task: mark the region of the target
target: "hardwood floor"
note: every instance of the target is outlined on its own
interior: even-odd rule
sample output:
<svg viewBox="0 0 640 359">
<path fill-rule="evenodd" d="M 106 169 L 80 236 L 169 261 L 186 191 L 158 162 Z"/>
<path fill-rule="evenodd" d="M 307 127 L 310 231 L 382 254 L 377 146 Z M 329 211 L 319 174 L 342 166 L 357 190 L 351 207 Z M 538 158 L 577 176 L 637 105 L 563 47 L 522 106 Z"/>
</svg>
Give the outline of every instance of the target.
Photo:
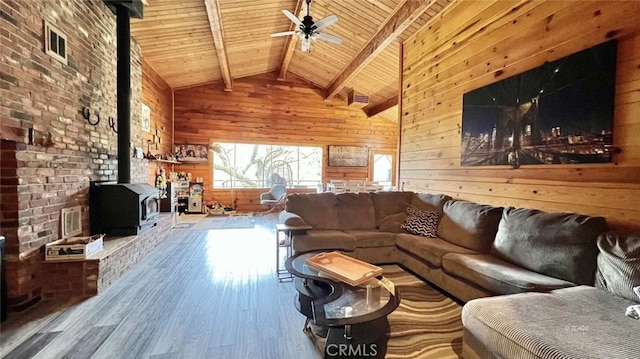
<svg viewBox="0 0 640 359">
<path fill-rule="evenodd" d="M 256 226 L 251 229 L 213 230 L 173 230 L 169 238 L 114 284 L 99 295 L 83 301 L 74 300 L 56 303 L 44 302 L 21 314 L 13 313 L 0 329 L 0 353 L 6 359 L 19 358 L 212 358 L 237 359 L 254 358 L 293 359 L 322 357 L 311 341 L 301 330 L 305 319 L 293 307 L 295 291 L 291 283 L 278 283 L 275 273 L 275 231 L 276 215 L 255 216 Z"/>
</svg>

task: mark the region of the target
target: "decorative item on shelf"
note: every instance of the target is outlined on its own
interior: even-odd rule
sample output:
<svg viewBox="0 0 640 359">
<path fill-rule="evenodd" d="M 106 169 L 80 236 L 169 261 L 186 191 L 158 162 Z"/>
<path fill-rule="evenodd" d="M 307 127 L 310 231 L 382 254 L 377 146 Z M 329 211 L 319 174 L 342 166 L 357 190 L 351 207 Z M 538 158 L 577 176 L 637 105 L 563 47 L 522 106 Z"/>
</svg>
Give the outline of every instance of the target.
<svg viewBox="0 0 640 359">
<path fill-rule="evenodd" d="M 159 166 L 158 173 L 156 177 L 156 187 L 159 191 L 159 199 L 163 199 L 167 198 L 167 182 L 166 173 L 165 169 L 161 166 Z"/>
<path fill-rule="evenodd" d="M 96 126 L 100 123 L 100 118 L 99 114 L 96 113 L 92 115 L 91 113 L 91 109 L 87 107 L 83 107 L 82 112 L 83 116 L 87 121 L 90 125 Z"/>
<path fill-rule="evenodd" d="M 140 147 L 135 147 L 134 152 L 134 157 L 138 159 L 143 159 L 144 157 L 144 152 L 142 148 Z"/>
<path fill-rule="evenodd" d="M 163 144 L 162 143 L 162 138 L 159 133 L 158 129 L 156 126 L 155 133 L 153 136 L 153 142 L 155 145 L 157 150 L 159 149 L 159 145 Z"/>
<path fill-rule="evenodd" d="M 172 154 L 170 153 L 169 153 L 165 154 L 165 156 L 166 160 L 170 161 L 177 162 L 177 161 L 176 157 Z"/>
<path fill-rule="evenodd" d="M 188 180 L 187 173 L 183 171 L 181 171 L 177 173 L 178 180 L 182 181 L 186 181 Z"/>
<path fill-rule="evenodd" d="M 152 140 L 147 140 L 147 152 L 146 157 L 149 159 L 156 159 L 155 155 L 151 154 L 150 148 L 154 143 L 153 144 Z"/>
<path fill-rule="evenodd" d="M 109 126 L 113 131 L 113 132 L 117 133 L 117 121 L 112 117 L 110 117 L 108 118 Z"/>
</svg>

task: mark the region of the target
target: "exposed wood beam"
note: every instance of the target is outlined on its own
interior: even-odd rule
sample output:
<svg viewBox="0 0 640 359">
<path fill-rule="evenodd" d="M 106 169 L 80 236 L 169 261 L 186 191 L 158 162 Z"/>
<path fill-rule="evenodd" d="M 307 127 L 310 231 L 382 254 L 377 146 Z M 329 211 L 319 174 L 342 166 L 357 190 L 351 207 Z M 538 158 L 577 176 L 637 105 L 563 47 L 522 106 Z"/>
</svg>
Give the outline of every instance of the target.
<svg viewBox="0 0 640 359">
<path fill-rule="evenodd" d="M 282 59 L 279 72 L 277 79 L 283 81 L 286 79 L 286 74 L 295 50 L 297 45 L 298 37 L 296 36 L 287 36 L 285 44 L 282 55 Z M 293 13 L 299 18 L 301 17 L 304 0 L 298 0 L 295 8 Z M 289 31 L 293 31 L 297 29 L 297 25 L 295 23 L 291 22 L 289 29 Z"/>
<path fill-rule="evenodd" d="M 368 117 L 371 117 L 376 115 L 398 104 L 398 96 L 396 95 L 374 106 L 373 106 L 366 111 Z"/>
<path fill-rule="evenodd" d="M 398 6 L 395 11 L 380 28 L 377 33 L 373 36 L 363 48 L 330 84 L 325 90 L 325 99 L 330 99 L 334 97 L 374 59 L 378 55 L 416 20 L 436 1 L 434 0 L 406 0 Z"/>
<path fill-rule="evenodd" d="M 231 91 L 232 89 L 233 81 L 230 73 L 230 69 L 224 38 L 219 5 L 218 0 L 204 0 L 209 22 L 220 67 L 225 86 L 225 91 Z"/>
</svg>

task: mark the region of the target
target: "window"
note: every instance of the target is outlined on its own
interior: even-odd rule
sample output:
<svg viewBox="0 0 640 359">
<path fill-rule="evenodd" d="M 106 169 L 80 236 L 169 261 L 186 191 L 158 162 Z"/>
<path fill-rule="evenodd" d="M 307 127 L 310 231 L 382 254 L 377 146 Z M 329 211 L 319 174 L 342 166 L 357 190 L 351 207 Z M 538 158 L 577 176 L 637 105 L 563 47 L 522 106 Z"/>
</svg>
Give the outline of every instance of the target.
<svg viewBox="0 0 640 359">
<path fill-rule="evenodd" d="M 67 53 L 66 49 L 67 45 L 67 40 L 66 36 L 61 31 L 45 21 L 44 26 L 45 34 L 44 38 L 45 44 L 45 52 L 52 57 L 57 60 L 67 65 Z"/>
<path fill-rule="evenodd" d="M 284 184 L 289 187 L 315 188 L 317 184 L 321 183 L 322 173 L 322 147 L 316 147 L 224 143 L 223 143 L 217 143 L 212 146 L 213 152 L 213 188 L 269 188 L 278 183 Z"/>
<path fill-rule="evenodd" d="M 372 177 L 374 181 L 383 186 L 387 188 L 391 187 L 393 183 L 393 173 L 394 169 L 393 156 L 392 154 L 382 153 L 373 153 L 373 162 Z"/>
</svg>

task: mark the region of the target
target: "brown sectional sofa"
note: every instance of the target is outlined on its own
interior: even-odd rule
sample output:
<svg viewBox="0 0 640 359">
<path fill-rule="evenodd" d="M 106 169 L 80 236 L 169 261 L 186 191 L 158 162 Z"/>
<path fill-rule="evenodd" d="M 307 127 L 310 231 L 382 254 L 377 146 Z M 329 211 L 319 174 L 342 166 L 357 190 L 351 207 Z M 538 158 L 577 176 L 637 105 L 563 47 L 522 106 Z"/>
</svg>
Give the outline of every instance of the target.
<svg viewBox="0 0 640 359">
<path fill-rule="evenodd" d="M 606 221 L 602 218 L 581 216 L 576 214 L 553 214 L 533 210 L 495 207 L 464 201 L 454 201 L 449 196 L 409 192 L 376 192 L 372 193 L 347 193 L 293 194 L 288 197 L 285 209 L 280 215 L 280 222 L 288 224 L 310 224 L 314 229 L 293 236 L 293 250 L 298 252 L 335 249 L 344 251 L 357 258 L 373 263 L 399 263 L 463 301 L 490 296 L 540 290 L 549 290 L 592 283 L 597 251 L 595 240 L 597 235 L 606 231 Z M 406 216 L 405 211 L 408 206 L 442 213 L 437 230 L 438 238 L 428 238 L 406 232 L 400 228 Z"/>
<path fill-rule="evenodd" d="M 544 354 L 555 342 L 546 343 L 544 335 L 540 343 L 529 337 L 531 329 L 524 326 L 513 332 L 511 336 L 484 335 L 491 332 L 503 333 L 510 318 L 500 318 L 498 309 L 482 310 L 496 305 L 509 307 L 514 296 L 520 309 L 530 306 L 543 310 L 555 303 L 568 304 L 554 297 L 546 297 L 543 307 L 536 304 L 540 292 L 559 297 L 595 298 L 611 296 L 607 292 L 593 287 L 598 255 L 597 238 L 608 230 L 604 217 L 590 217 L 572 213 L 550 213 L 529 209 L 493 207 L 466 201 L 452 200 L 449 196 L 407 192 L 377 192 L 373 193 L 349 193 L 293 194 L 288 197 L 284 211 L 280 215 L 280 222 L 288 224 L 310 224 L 314 229 L 293 236 L 293 247 L 296 252 L 336 249 L 371 263 L 398 263 L 465 302 L 462 321 L 465 325 L 464 354 L 467 358 L 546 357 L 571 358 L 570 351 L 558 356 Z M 400 228 L 406 216 L 407 206 L 441 213 L 436 239 L 408 233 Z M 610 307 L 614 318 L 620 306 L 630 305 L 627 300 L 612 295 L 610 300 L 618 305 Z M 632 347 L 624 350 L 640 349 L 637 341 L 630 341 Z M 611 323 L 627 322 L 623 311 L 619 320 Z M 590 299 L 581 299 L 580 305 L 588 306 Z M 516 346 L 521 351 L 502 350 Z M 556 323 L 554 330 L 565 326 Z M 507 304 L 499 302 L 507 297 Z M 603 292 L 594 294 L 588 291 Z"/>
</svg>

